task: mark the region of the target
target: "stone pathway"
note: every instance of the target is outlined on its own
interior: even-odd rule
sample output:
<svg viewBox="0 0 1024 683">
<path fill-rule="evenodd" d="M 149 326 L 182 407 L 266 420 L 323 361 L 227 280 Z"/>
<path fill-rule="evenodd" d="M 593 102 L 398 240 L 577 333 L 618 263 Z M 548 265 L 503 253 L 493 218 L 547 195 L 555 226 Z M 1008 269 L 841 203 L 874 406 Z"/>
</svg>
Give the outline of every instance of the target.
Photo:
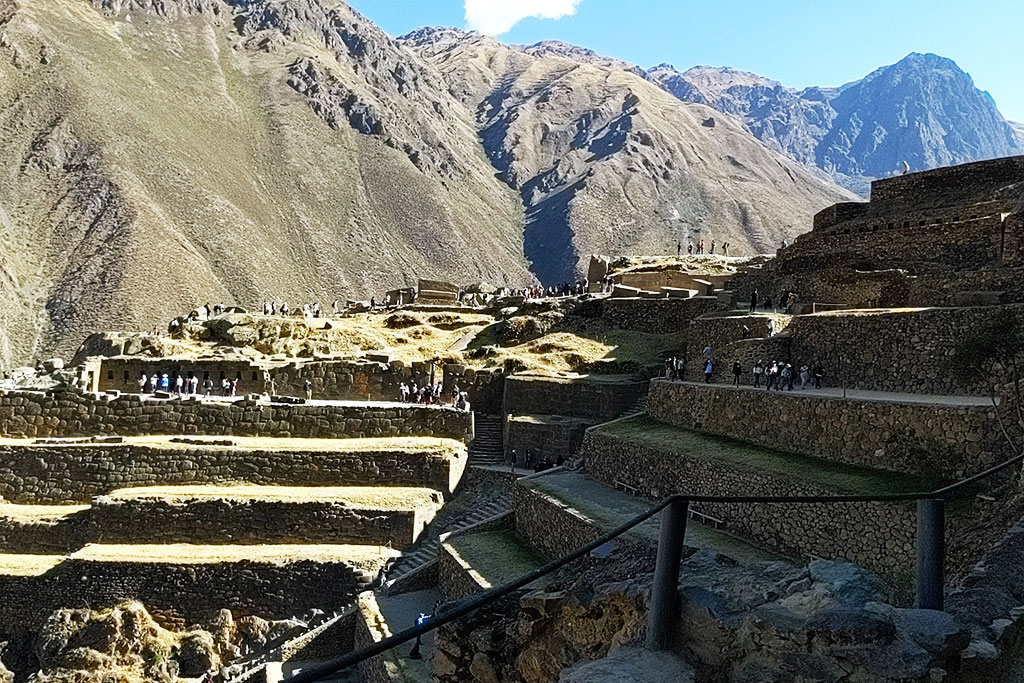
<svg viewBox="0 0 1024 683">
<path fill-rule="evenodd" d="M 987 397 L 955 395 L 940 395 L 848 389 L 845 392 L 845 398 L 864 401 L 933 404 L 971 407 L 976 406 L 991 406 L 991 400 Z M 796 388 L 792 391 L 776 392 L 790 395 L 798 395 L 804 397 L 835 398 L 844 398 L 844 390 L 840 387 L 824 387 L 820 389 L 801 389 Z M 726 389 L 740 391 L 756 391 L 768 394 L 764 388 L 756 389 L 749 385 L 749 377 L 744 376 L 742 385 L 736 388 L 730 383 L 714 382 L 709 385 L 719 389 Z M 696 386 L 707 386 L 702 382 L 687 381 L 681 383 Z"/>
<path fill-rule="evenodd" d="M 503 441 L 503 418 L 499 415 L 491 415 L 480 413 L 474 413 L 475 436 L 469 447 L 469 465 L 502 466 L 505 460 Z"/>
</svg>

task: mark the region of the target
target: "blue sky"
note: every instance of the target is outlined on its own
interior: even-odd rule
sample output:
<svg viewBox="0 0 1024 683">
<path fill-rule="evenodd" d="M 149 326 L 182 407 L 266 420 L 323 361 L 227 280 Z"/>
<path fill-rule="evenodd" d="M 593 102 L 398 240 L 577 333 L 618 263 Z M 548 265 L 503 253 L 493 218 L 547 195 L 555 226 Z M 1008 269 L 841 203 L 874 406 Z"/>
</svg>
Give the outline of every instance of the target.
<svg viewBox="0 0 1024 683">
<path fill-rule="evenodd" d="M 855 2 L 778 0 L 757 2 L 740 0 L 351 0 L 350 4 L 394 36 L 425 25 L 467 26 L 465 2 L 478 24 L 497 32 L 521 15 L 534 10 L 554 16 L 568 14 L 557 19 L 525 18 L 497 37 L 509 43 L 532 43 L 549 38 L 577 44 L 647 67 L 666 61 L 681 69 L 700 64 L 734 67 L 759 73 L 793 87 L 839 85 L 862 77 L 879 66 L 896 62 L 910 52 L 933 52 L 954 60 L 973 77 L 977 86 L 990 92 L 1006 118 L 1024 122 L 1024 0 L 885 0 L 862 0 Z"/>
</svg>

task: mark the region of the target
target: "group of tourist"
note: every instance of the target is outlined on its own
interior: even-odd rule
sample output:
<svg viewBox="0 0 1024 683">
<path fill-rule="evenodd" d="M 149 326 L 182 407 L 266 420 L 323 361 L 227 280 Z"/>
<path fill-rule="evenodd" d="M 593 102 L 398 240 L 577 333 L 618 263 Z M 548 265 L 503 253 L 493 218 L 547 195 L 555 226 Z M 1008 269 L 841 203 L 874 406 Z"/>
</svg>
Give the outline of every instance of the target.
<svg viewBox="0 0 1024 683">
<path fill-rule="evenodd" d="M 820 389 L 822 380 L 824 376 L 824 369 L 821 363 L 814 363 L 813 366 L 803 365 L 797 370 L 791 363 L 780 361 L 765 362 L 758 360 L 750 371 L 753 377 L 752 388 L 759 388 L 763 385 L 766 390 L 792 391 L 796 388 L 803 390 L 809 388 Z M 733 386 L 740 386 L 742 375 L 747 374 L 740 362 L 735 361 L 732 369 L 733 379 Z"/>
<path fill-rule="evenodd" d="M 670 381 L 682 381 L 685 377 L 685 365 L 686 361 L 684 357 L 678 356 L 673 356 L 665 359 L 665 377 Z"/>
<path fill-rule="evenodd" d="M 440 382 L 432 384 L 430 382 L 417 386 L 415 382 L 411 383 L 401 382 L 399 386 L 400 400 L 404 403 L 411 403 L 429 405 L 447 405 L 464 412 L 470 412 L 470 405 L 468 392 L 462 390 L 455 384 L 448 395 L 447 403 L 443 397 L 443 388 Z"/>
<path fill-rule="evenodd" d="M 787 290 L 780 294 L 777 303 L 773 302 L 772 296 L 765 294 L 763 302 L 763 311 L 768 311 L 788 313 L 792 311 L 792 307 L 800 301 L 799 295 L 795 292 Z M 751 293 L 749 303 L 749 312 L 753 313 L 757 311 L 760 294 L 755 288 Z"/>
<path fill-rule="evenodd" d="M 565 460 L 564 455 L 560 453 L 554 463 L 547 455 L 540 458 L 535 457 L 531 449 L 527 449 L 525 453 L 525 457 L 521 460 L 515 448 L 511 448 L 507 457 L 510 467 L 510 472 L 514 473 L 515 469 L 519 467 L 536 472 L 540 472 L 565 465 Z"/>
<path fill-rule="evenodd" d="M 559 297 L 580 296 L 587 293 L 589 289 L 589 281 L 584 278 L 573 283 L 567 282 L 557 285 L 545 287 L 541 285 L 533 285 L 518 289 L 505 287 L 496 291 L 495 296 L 520 296 L 528 300 Z"/>
<path fill-rule="evenodd" d="M 195 374 L 185 375 L 178 373 L 159 373 L 155 372 L 151 375 L 141 374 L 138 380 L 139 392 L 143 394 L 155 394 L 159 391 L 169 394 L 176 394 L 181 397 L 198 395 L 201 384 L 203 396 L 209 398 L 212 394 L 215 387 L 213 380 L 207 377 L 201 381 Z M 220 381 L 220 391 L 222 396 L 229 397 L 236 396 L 239 380 L 223 377 Z"/>
<path fill-rule="evenodd" d="M 687 249 L 688 255 L 701 255 L 705 254 L 705 243 L 703 239 L 699 239 L 696 243 L 692 242 L 688 242 Z M 730 242 L 723 242 L 719 247 L 721 254 L 728 257 Z M 715 254 L 716 248 L 716 243 L 713 239 L 710 244 L 710 254 Z M 676 250 L 677 252 L 677 257 L 681 257 L 682 243 L 678 241 Z"/>
</svg>

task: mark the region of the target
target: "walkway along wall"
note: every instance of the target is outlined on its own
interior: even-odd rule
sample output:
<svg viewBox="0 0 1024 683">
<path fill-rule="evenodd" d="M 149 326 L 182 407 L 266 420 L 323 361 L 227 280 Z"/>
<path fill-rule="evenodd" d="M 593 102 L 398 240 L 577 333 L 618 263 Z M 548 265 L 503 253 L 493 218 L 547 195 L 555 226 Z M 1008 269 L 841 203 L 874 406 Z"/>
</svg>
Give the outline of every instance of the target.
<svg viewBox="0 0 1024 683">
<path fill-rule="evenodd" d="M 930 474 L 951 480 L 974 474 L 1012 455 L 1000 434 L 992 407 L 862 400 L 825 397 L 808 392 L 769 392 L 712 385 L 708 386 L 653 380 L 648 400 L 648 412 L 655 418 L 672 424 L 791 452 L 859 466 L 915 474 Z"/>
</svg>

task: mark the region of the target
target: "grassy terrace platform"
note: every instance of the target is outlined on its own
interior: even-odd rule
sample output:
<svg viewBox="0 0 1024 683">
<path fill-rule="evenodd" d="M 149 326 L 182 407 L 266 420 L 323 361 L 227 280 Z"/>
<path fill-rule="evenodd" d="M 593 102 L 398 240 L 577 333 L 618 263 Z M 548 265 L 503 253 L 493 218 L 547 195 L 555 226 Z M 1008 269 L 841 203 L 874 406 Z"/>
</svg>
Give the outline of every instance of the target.
<svg viewBox="0 0 1024 683">
<path fill-rule="evenodd" d="M 9 577 L 36 577 L 44 574 L 60 564 L 66 557 L 58 555 L 45 555 L 0 553 L 0 576 Z"/>
<path fill-rule="evenodd" d="M 219 485 L 189 485 L 127 488 L 114 491 L 103 498 L 115 501 L 158 501 L 173 504 L 183 504 L 202 501 L 215 501 L 245 502 L 252 501 L 290 503 L 330 503 L 358 509 L 405 510 L 436 506 L 442 502 L 441 494 L 433 489 L 418 487 L 390 487 L 356 486 L 331 487 L 309 486 Z"/>
<path fill-rule="evenodd" d="M 928 490 L 935 487 L 938 482 L 927 477 L 903 474 L 843 464 L 818 458 L 762 447 L 737 440 L 677 427 L 643 415 L 608 423 L 595 428 L 597 432 L 641 443 L 667 453 L 677 453 L 682 457 L 717 463 L 741 470 L 764 471 L 792 478 L 816 483 L 836 491 L 857 494 L 874 494 L 899 493 Z"/>
<path fill-rule="evenodd" d="M 0 503 L 0 520 L 18 524 L 39 524 L 56 523 L 89 509 L 90 505 L 29 505 L 6 503 Z"/>
<path fill-rule="evenodd" d="M 627 494 L 582 473 L 570 471 L 560 471 L 542 476 L 519 481 L 518 486 L 527 486 L 558 500 L 590 519 L 604 531 L 610 531 L 651 508 L 654 502 L 644 498 Z M 785 559 L 784 557 L 745 542 L 734 536 L 718 531 L 695 520 L 691 520 L 687 525 L 686 544 L 691 547 L 712 549 L 743 563 L 749 563 Z M 659 535 L 659 518 L 655 517 L 630 530 L 625 536 L 636 540 L 657 544 Z"/>
<path fill-rule="evenodd" d="M 159 544 L 90 544 L 69 556 L 70 560 L 103 563 L 156 564 L 190 565 L 243 563 L 282 566 L 298 562 L 309 561 L 326 564 L 344 564 L 375 571 L 388 559 L 399 555 L 398 551 L 374 545 L 269 545 L 255 546 L 225 545 Z"/>
<path fill-rule="evenodd" d="M 486 587 L 497 586 L 517 578 L 544 565 L 546 560 L 528 545 L 513 530 L 497 530 L 453 536 L 446 541 L 447 546 L 471 567 L 476 579 Z M 532 587 L 541 587 L 545 583 L 539 582 Z"/>
</svg>

